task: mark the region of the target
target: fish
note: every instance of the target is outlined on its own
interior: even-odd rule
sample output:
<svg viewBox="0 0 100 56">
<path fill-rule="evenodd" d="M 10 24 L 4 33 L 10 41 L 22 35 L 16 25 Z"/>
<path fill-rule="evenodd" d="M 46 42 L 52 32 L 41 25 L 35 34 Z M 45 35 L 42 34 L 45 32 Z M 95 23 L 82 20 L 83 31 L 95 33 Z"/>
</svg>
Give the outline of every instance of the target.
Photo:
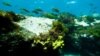
<svg viewBox="0 0 100 56">
<path fill-rule="evenodd" d="M 43 12 L 43 10 L 39 8 L 37 8 L 31 12 L 34 12 L 32 13 L 39 14 L 41 12 Z"/>
<path fill-rule="evenodd" d="M 34 10 L 42 12 L 43 10 L 39 8 L 37 8 Z"/>
<path fill-rule="evenodd" d="M 91 6 L 94 6 L 94 4 L 92 3 L 88 4 Z"/>
<path fill-rule="evenodd" d="M 8 2 L 2 2 L 3 5 L 8 6 L 13 6 Z"/>
<path fill-rule="evenodd" d="M 39 12 L 34 10 L 35 11 L 31 11 L 34 12 L 32 13 L 39 14 Z"/>
<path fill-rule="evenodd" d="M 59 9 L 57 8 L 52 8 L 52 11 L 57 12 L 59 12 Z"/>
<path fill-rule="evenodd" d="M 29 13 L 30 11 L 24 8 L 19 9 L 25 12 Z"/>
</svg>

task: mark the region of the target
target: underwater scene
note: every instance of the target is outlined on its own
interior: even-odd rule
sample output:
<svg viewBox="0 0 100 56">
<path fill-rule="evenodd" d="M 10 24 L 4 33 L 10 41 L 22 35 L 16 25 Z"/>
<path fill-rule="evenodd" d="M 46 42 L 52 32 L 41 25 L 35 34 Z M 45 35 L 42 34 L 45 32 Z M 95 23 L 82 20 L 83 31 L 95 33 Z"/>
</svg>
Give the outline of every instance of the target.
<svg viewBox="0 0 100 56">
<path fill-rule="evenodd" d="M 100 56 L 100 0 L 0 0 L 0 56 Z"/>
</svg>

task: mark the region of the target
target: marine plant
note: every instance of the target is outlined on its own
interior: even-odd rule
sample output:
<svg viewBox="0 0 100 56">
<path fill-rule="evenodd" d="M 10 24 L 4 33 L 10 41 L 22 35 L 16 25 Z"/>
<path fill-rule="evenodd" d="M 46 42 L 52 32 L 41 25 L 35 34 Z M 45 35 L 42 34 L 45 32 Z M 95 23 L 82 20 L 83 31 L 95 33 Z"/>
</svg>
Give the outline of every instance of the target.
<svg viewBox="0 0 100 56">
<path fill-rule="evenodd" d="M 13 22 L 15 21 L 12 19 L 16 17 L 14 17 L 9 13 L 1 11 L 0 12 L 0 33 L 5 33 L 13 30 L 18 28 L 19 26 Z"/>
<path fill-rule="evenodd" d="M 100 23 L 98 23 L 88 29 L 89 34 L 90 34 L 97 38 L 100 38 Z"/>
<path fill-rule="evenodd" d="M 92 16 L 86 15 L 87 16 L 82 16 L 82 20 L 90 24 L 91 23 L 95 21 L 94 19 L 96 19 Z"/>
<path fill-rule="evenodd" d="M 53 24 L 52 28 L 50 29 L 48 33 L 42 33 L 38 36 L 33 38 L 34 40 L 33 44 L 40 44 L 45 47 L 42 49 L 46 50 L 50 47 L 53 47 L 51 48 L 55 50 L 56 49 L 62 48 L 64 45 L 63 36 L 64 38 L 65 33 L 68 32 L 68 29 L 64 27 L 63 23 L 62 23 L 58 21 L 54 21 Z"/>
<path fill-rule="evenodd" d="M 14 14 L 13 12 L 4 12 L 4 11 L 0 11 L 0 50 L 2 54 L 4 52 L 5 53 L 5 52 L 8 53 L 7 55 L 10 55 L 11 56 L 11 55 L 15 55 L 16 56 L 16 55 L 19 56 L 21 54 L 23 56 L 24 55 L 24 56 L 33 56 L 35 53 L 37 56 L 43 55 L 43 56 L 53 56 L 55 52 L 56 53 L 56 51 L 58 51 L 59 49 L 62 49 L 63 47 L 66 47 L 64 48 L 64 52 L 65 50 L 74 52 L 74 51 L 76 52 L 81 50 L 81 52 L 83 54 L 83 51 L 85 53 L 87 50 L 89 55 L 90 54 L 92 50 L 93 51 L 93 53 L 97 54 L 95 52 L 97 52 L 100 53 L 100 50 L 97 49 L 95 49 L 100 47 L 100 23 L 94 23 L 94 25 L 91 25 L 91 26 L 85 26 L 84 28 L 83 26 L 79 25 L 78 26 L 74 26 L 75 24 L 74 20 L 77 17 L 69 13 L 65 12 L 64 13 L 61 12 L 59 14 L 57 9 L 54 9 L 55 12 L 58 13 L 58 14 L 55 14 L 55 13 L 46 13 L 46 16 L 47 18 L 56 18 L 56 19 L 59 19 L 55 21 L 52 23 L 52 26 L 51 29 L 48 32 L 40 33 L 40 35 L 39 36 L 36 35 L 33 36 L 33 35 L 31 36 L 31 34 L 30 33 L 27 33 L 25 32 L 22 34 L 22 31 L 19 30 L 19 32 L 17 32 L 17 30 L 15 31 L 16 33 L 14 34 L 13 30 L 16 29 L 18 26 L 14 22 L 18 22 L 22 18 L 22 19 L 25 19 L 26 18 L 20 15 L 16 15 L 16 14 Z M 84 19 L 84 21 L 89 23 L 94 22 L 94 17 L 93 16 L 86 16 L 86 17 L 81 18 L 83 20 Z M 41 12 L 41 10 L 37 9 L 36 13 L 38 13 L 39 10 L 39 14 Z M 7 34 L 1 34 L 1 33 L 9 32 Z M 33 38 L 29 38 L 30 36 Z M 39 54 L 36 54 L 36 53 L 39 53 Z M 5 54 L 3 54 L 4 55 L 6 56 Z M 21 32 L 20 34 L 19 32 Z M 11 34 L 9 34 L 10 32 Z M 29 36 L 27 36 L 28 34 Z M 29 38 L 28 40 L 27 38 Z M 98 40 L 97 42 L 96 40 Z M 24 52 L 23 54 L 22 52 Z M 48 14 L 50 14 L 48 15 Z M 42 16 L 44 16 L 42 15 Z M 43 54 L 43 53 L 45 53 Z M 39 55 L 39 54 L 41 54 Z M 53 54 L 51 55 L 51 54 Z M 99 18 L 98 18 L 99 19 Z M 25 31 L 25 30 L 24 30 Z M 12 32 L 12 33 L 11 32 Z M 30 34 L 30 35 L 29 34 Z M 27 40 L 26 39 L 27 39 Z M 93 49 L 94 48 L 94 49 Z M 57 55 L 56 56 L 57 56 Z M 95 56 L 96 56 L 96 55 Z"/>
<path fill-rule="evenodd" d="M 17 14 L 19 15 L 16 14 L 12 11 L 7 11 L 6 13 L 10 14 L 8 15 L 11 16 L 13 21 L 16 22 L 20 21 L 21 20 L 25 19 L 25 17 L 21 15 Z"/>
</svg>

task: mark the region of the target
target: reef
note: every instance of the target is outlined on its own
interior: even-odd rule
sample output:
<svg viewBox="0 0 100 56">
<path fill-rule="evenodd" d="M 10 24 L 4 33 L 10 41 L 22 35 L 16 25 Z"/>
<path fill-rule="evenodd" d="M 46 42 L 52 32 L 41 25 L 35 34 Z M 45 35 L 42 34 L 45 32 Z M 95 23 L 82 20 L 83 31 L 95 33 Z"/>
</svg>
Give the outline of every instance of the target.
<svg viewBox="0 0 100 56">
<path fill-rule="evenodd" d="M 48 27 L 43 28 L 49 30 L 44 32 L 36 32 L 29 30 L 26 28 L 22 27 L 20 22 L 24 22 L 25 23 L 25 20 L 29 17 L 27 16 L 20 15 L 18 14 L 13 13 L 15 12 L 10 12 L 0 11 L 0 53 L 1 53 L 0 55 L 7 56 L 21 56 L 19 55 L 26 56 L 35 56 L 33 55 L 40 56 L 64 56 L 64 54 L 79 54 L 81 56 L 99 56 L 100 54 L 100 21 L 100 16 L 95 17 L 90 15 L 82 16 L 77 17 L 77 16 L 74 15 L 67 12 L 60 12 L 58 9 L 54 8 L 52 13 L 44 13 L 41 9 L 37 9 L 33 11 L 34 13 L 39 14 L 39 12 L 41 17 L 36 17 L 39 18 L 41 18 L 43 21 L 41 21 L 42 23 L 35 23 L 42 28 L 42 27 L 47 25 Z M 51 19 L 51 21 L 49 20 L 46 22 L 53 22 L 49 24 L 45 22 L 43 22 L 46 21 L 42 18 L 48 19 L 47 18 Z M 35 22 L 38 22 L 39 19 L 36 21 L 37 20 L 33 21 L 27 21 L 28 23 L 31 22 L 31 23 L 37 21 Z M 38 27 L 36 29 L 40 30 Z M 34 28 L 35 26 L 36 25 L 32 26 Z M 26 25 L 28 25 L 27 24 L 23 24 Z M 31 18 L 33 19 L 32 16 Z M 44 23 L 46 24 L 41 24 Z M 83 24 L 80 23 L 85 23 Z M 86 24 L 87 25 L 83 25 L 85 24 Z M 3 54 L 4 53 L 6 54 Z"/>
<path fill-rule="evenodd" d="M 2 55 L 11 55 L 15 56 L 24 55 L 26 56 L 31 55 L 35 55 L 40 56 L 40 54 L 36 54 L 36 50 L 38 50 L 38 53 L 40 53 L 44 56 L 60 55 L 59 54 L 57 50 L 58 50 L 58 49 L 63 47 L 64 46 L 64 42 L 63 40 L 64 34 L 66 30 L 63 24 L 64 23 L 62 23 L 58 21 L 54 21 L 52 25 L 52 28 L 46 33 L 40 33 L 40 35 L 37 35 L 21 27 L 17 23 L 24 18 L 25 18 L 25 17 L 14 14 L 16 13 L 11 12 L 7 12 L 1 11 L 1 12 L 0 16 L 1 18 L 0 22 L 1 20 L 0 27 L 1 27 L 0 31 L 1 29 L 0 34 L 1 32 L 0 39 L 0 44 L 1 42 L 0 47 L 1 50 L 0 51 L 2 53 L 7 53 Z M 21 20 L 16 20 L 17 18 Z M 4 31 L 3 29 L 4 27 Z M 22 53 L 23 52 L 25 53 Z M 25 54 L 26 53 L 28 54 Z"/>
</svg>

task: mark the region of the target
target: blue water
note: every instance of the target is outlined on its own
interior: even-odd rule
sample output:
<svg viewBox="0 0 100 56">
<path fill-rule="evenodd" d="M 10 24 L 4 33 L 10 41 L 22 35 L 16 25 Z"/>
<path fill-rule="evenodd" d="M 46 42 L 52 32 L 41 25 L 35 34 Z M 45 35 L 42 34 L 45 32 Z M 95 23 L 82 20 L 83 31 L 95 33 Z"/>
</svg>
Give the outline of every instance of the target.
<svg viewBox="0 0 100 56">
<path fill-rule="evenodd" d="M 47 12 L 51 12 L 52 7 L 53 8 L 57 8 L 61 10 L 59 11 L 64 11 L 69 12 L 76 15 L 82 15 L 86 14 L 87 16 L 87 14 L 100 13 L 100 0 L 0 0 L 0 9 L 3 10 L 10 11 L 14 11 L 16 13 L 22 14 L 20 13 L 25 14 L 32 14 L 31 11 L 35 9 L 36 8 L 40 8 Z M 21 13 L 23 12 L 19 9 L 24 8 L 30 11 L 31 12 L 29 13 L 24 13 L 26 12 Z M 3 2 L 7 2 L 11 4 L 13 6 L 6 6 L 3 4 L 1 3 Z"/>
<path fill-rule="evenodd" d="M 62 12 L 69 12 L 73 14 L 78 16 L 83 15 L 90 15 L 95 13 L 99 13 L 100 15 L 100 0 L 0 0 L 0 10 L 8 11 L 12 11 L 19 14 L 23 14 L 28 15 L 33 14 L 32 11 L 37 8 L 40 8 L 46 12 L 51 12 L 52 8 L 57 8 Z M 71 55 L 73 54 L 65 54 L 64 52 L 64 56 L 80 56 L 79 54 L 75 55 L 77 54 Z M 12 6 L 8 6 L 2 3 L 5 2 L 11 5 Z M 22 9 L 22 8 L 26 9 L 30 12 L 26 12 L 20 9 Z"/>
</svg>

